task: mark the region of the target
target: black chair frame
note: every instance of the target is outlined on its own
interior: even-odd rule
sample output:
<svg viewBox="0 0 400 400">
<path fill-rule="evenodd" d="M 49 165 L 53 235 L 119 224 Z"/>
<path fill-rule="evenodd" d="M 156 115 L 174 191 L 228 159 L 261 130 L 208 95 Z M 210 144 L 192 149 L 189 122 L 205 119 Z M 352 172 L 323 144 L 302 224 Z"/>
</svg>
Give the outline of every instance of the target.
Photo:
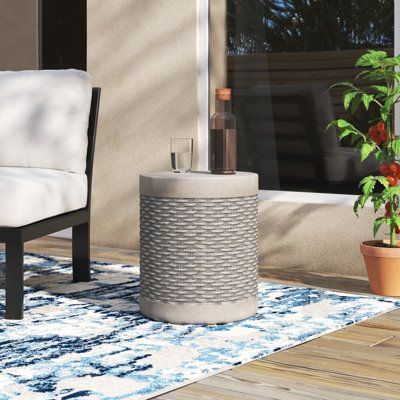
<svg viewBox="0 0 400 400">
<path fill-rule="evenodd" d="M 5 308 L 5 319 L 23 319 L 23 305 L 24 295 L 23 291 L 24 279 L 24 243 L 37 238 L 68 228 L 72 227 L 72 252 L 73 282 L 88 282 L 90 278 L 90 217 L 93 164 L 96 133 L 100 98 L 101 88 L 93 88 L 88 128 L 88 144 L 86 164 L 86 173 L 88 181 L 88 194 L 86 207 L 81 209 L 47 218 L 34 223 L 18 227 L 0 227 L 0 242 L 5 243 L 6 262 L 5 271 L 5 289 L 6 293 Z"/>
</svg>

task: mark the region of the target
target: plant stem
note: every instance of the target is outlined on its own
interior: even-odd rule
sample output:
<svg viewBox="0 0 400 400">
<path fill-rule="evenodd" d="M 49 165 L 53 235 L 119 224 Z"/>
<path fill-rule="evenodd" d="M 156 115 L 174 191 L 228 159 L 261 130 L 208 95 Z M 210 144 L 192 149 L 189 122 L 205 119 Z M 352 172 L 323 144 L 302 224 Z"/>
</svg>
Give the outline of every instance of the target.
<svg viewBox="0 0 400 400">
<path fill-rule="evenodd" d="M 396 246 L 396 239 L 395 228 L 392 224 L 390 227 L 390 245 L 392 246 Z"/>
<path fill-rule="evenodd" d="M 395 224 L 392 222 L 390 225 L 390 245 L 392 246 L 396 246 L 396 239 Z M 394 201 L 394 197 L 393 196 L 390 200 L 390 211 L 391 217 L 392 219 L 395 214 Z M 393 219 L 392 220 L 393 222 Z"/>
</svg>

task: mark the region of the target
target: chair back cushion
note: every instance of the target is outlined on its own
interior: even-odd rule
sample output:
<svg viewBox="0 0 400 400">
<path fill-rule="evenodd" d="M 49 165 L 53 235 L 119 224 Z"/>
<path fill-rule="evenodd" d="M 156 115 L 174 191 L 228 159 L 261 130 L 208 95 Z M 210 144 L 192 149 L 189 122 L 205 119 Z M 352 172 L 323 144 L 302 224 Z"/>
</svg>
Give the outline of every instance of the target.
<svg viewBox="0 0 400 400">
<path fill-rule="evenodd" d="M 66 70 L 10 71 L 0 72 L 0 167 L 33 167 L 63 170 L 78 173 L 85 173 L 87 146 L 88 142 L 87 133 L 92 91 L 91 77 L 87 72 L 71 69 Z"/>
</svg>

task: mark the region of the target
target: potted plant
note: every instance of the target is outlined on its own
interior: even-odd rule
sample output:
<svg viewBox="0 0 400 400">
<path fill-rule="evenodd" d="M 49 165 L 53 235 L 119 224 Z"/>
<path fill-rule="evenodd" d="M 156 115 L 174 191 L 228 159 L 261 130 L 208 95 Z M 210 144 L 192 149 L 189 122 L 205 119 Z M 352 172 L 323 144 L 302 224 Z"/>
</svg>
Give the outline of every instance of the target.
<svg viewBox="0 0 400 400">
<path fill-rule="evenodd" d="M 361 161 L 373 155 L 379 162 L 379 175 L 372 175 L 364 177 L 359 184 L 362 193 L 355 202 L 353 211 L 357 214 L 359 209 L 364 208 L 368 201 L 372 203 L 375 213 L 379 213 L 384 209 L 384 214 L 375 219 L 373 226 L 374 238 L 382 225 L 387 225 L 390 233 L 390 240 L 369 240 L 361 243 L 360 247 L 365 263 L 372 291 L 377 294 L 392 296 L 400 296 L 400 245 L 395 236 L 400 233 L 400 209 L 399 205 L 400 193 L 399 181 L 400 177 L 400 165 L 397 160 L 400 147 L 400 136 L 396 136 L 394 132 L 394 110 L 395 104 L 400 102 L 400 74 L 399 70 L 400 62 L 400 57 L 388 57 L 387 52 L 370 50 L 357 60 L 356 66 L 362 69 L 353 82 L 342 82 L 333 86 L 340 86 L 345 88 L 343 99 L 344 108 L 352 114 L 360 107 L 364 107 L 367 111 L 370 107 L 375 107 L 379 114 L 378 118 L 369 122 L 369 128 L 367 132 L 363 132 L 353 124 L 343 119 L 334 120 L 328 126 L 337 126 L 339 140 L 349 137 L 353 146 L 360 151 Z M 358 83 L 363 81 L 369 84 L 360 86 Z"/>
</svg>

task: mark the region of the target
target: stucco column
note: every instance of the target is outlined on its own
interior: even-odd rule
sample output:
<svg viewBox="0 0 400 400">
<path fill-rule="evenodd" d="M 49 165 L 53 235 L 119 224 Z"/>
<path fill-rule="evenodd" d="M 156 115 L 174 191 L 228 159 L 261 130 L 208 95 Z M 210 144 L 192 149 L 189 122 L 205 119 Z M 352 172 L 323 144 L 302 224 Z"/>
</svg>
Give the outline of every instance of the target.
<svg viewBox="0 0 400 400">
<path fill-rule="evenodd" d="M 93 215 L 92 244 L 137 249 L 139 236 L 139 202 L 138 181 L 139 173 L 170 169 L 170 157 L 169 138 L 174 137 L 193 137 L 196 144 L 198 115 L 197 89 L 196 30 L 196 2 L 184 0 L 88 0 L 88 72 L 93 75 L 94 85 L 102 87 L 102 91 L 93 180 Z"/>
</svg>

